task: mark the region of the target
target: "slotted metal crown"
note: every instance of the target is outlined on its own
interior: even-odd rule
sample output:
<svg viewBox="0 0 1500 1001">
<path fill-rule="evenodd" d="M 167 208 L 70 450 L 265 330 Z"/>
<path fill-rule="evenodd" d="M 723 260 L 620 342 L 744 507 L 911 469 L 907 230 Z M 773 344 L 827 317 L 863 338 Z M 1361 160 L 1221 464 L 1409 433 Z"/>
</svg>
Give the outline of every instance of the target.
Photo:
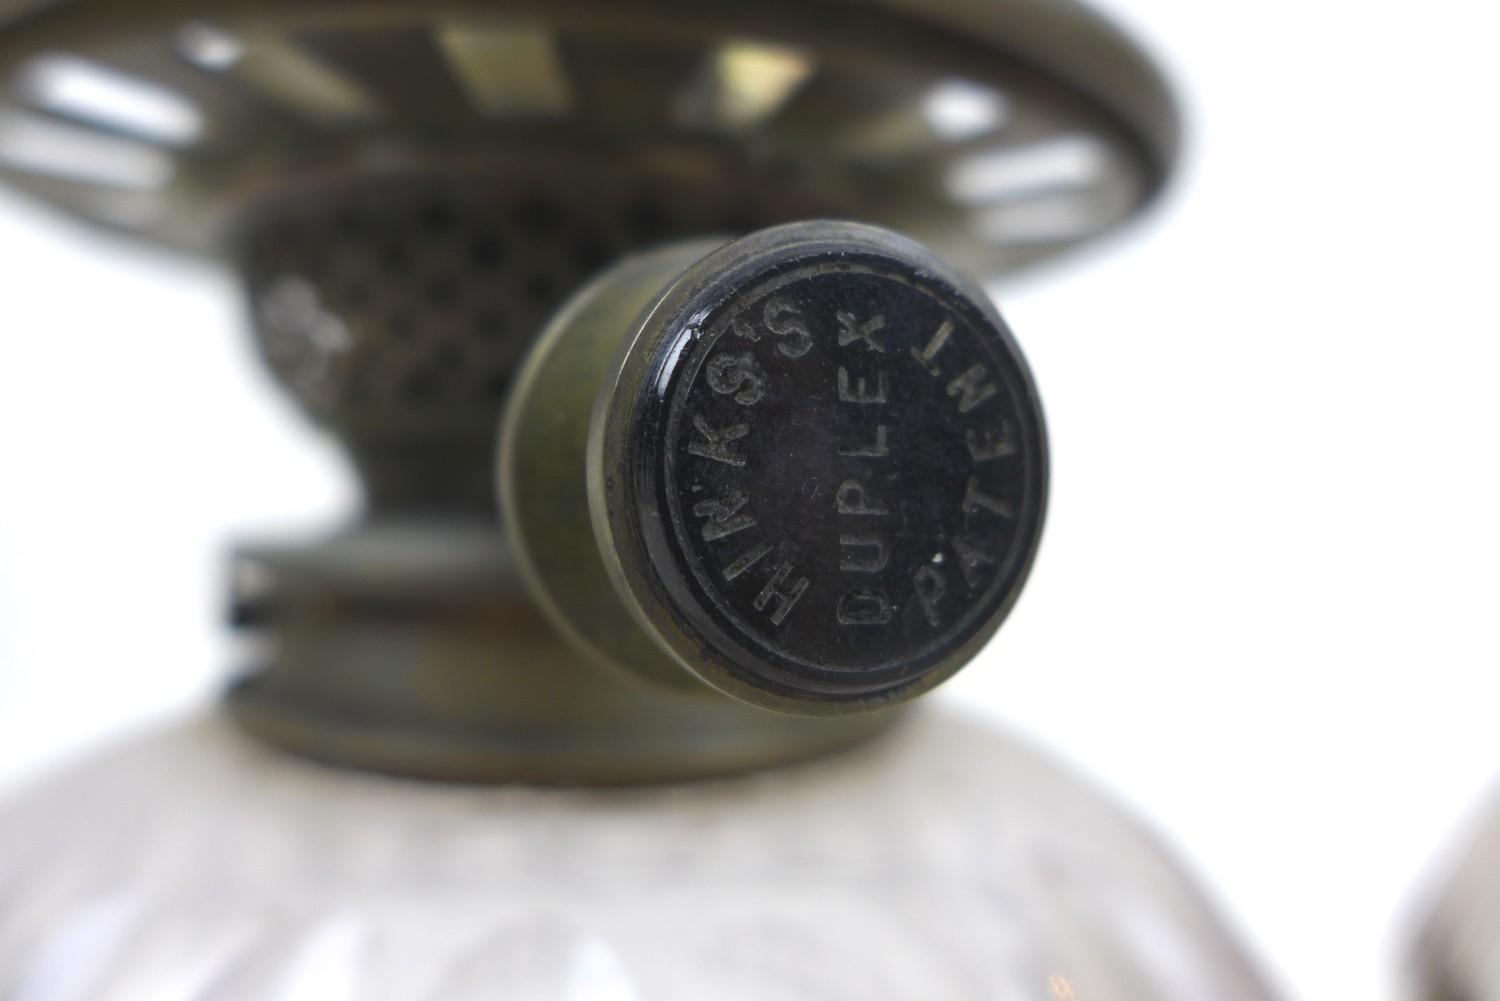
<svg viewBox="0 0 1500 1001">
<path fill-rule="evenodd" d="M 0 178 L 90 220 L 187 248 L 217 251 L 244 212 L 278 193 L 335 177 L 475 167 L 591 163 L 659 184 L 743 177 L 742 189 L 783 191 L 793 203 L 900 228 L 981 275 L 1001 272 L 1098 236 L 1128 218 L 1157 191 L 1175 154 L 1176 124 L 1167 88 L 1128 39 L 1094 14 L 1063 0 L 833 0 L 684 3 L 360 0 L 339 3 L 302 0 L 22 0 L 0 16 Z"/>
</svg>

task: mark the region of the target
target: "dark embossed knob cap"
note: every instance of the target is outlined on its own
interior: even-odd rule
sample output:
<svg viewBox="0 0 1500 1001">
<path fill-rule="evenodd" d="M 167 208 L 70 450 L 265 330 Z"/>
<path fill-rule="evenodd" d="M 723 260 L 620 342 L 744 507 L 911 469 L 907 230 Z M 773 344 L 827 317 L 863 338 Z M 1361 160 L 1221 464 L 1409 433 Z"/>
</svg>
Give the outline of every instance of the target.
<svg viewBox="0 0 1500 1001">
<path fill-rule="evenodd" d="M 701 245 L 634 261 L 585 292 L 546 336 L 509 416 L 505 486 L 521 547 L 545 601 L 569 629 L 603 656 L 659 679 L 696 678 L 745 701 L 783 711 L 820 715 L 879 708 L 931 689 L 973 657 L 1014 603 L 1036 551 L 1045 504 L 1046 460 L 1042 412 L 1025 361 L 984 293 L 905 237 L 863 225 L 818 221 L 769 229 L 705 253 Z M 595 362 L 604 357 L 610 313 L 617 327 L 583 433 L 582 498 L 564 484 L 573 434 L 556 425 L 565 370 L 576 384 L 588 374 L 566 355 L 592 342 Z M 571 491 L 588 512 L 587 541 L 614 595 L 577 587 L 583 560 L 575 540 L 526 534 Z M 631 614 L 628 623 L 606 608 L 611 598 Z"/>
</svg>

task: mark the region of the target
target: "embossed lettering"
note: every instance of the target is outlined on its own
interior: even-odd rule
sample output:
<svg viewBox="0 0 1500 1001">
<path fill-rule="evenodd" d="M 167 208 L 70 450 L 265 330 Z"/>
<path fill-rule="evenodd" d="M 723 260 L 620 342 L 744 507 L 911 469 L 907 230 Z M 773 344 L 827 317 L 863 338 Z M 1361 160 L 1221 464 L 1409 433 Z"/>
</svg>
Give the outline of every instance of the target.
<svg viewBox="0 0 1500 1001">
<path fill-rule="evenodd" d="M 935 566 L 923 565 L 913 574 L 913 587 L 925 617 L 930 626 L 935 627 L 941 625 L 941 614 L 938 607 L 945 595 L 947 588 L 945 578 Z"/>
<path fill-rule="evenodd" d="M 835 315 L 839 326 L 838 345 L 844 347 L 861 340 L 871 350 L 882 353 L 886 350 L 884 343 L 877 335 L 886 327 L 884 315 L 877 315 L 861 324 L 853 313 L 840 311 Z"/>
<path fill-rule="evenodd" d="M 762 399 L 765 393 L 766 375 L 748 351 L 738 354 L 720 353 L 708 361 L 706 368 L 708 385 L 717 393 L 724 395 L 733 394 L 734 401 L 745 406 L 750 406 Z"/>
<path fill-rule="evenodd" d="M 839 624 L 847 626 L 884 625 L 893 620 L 894 608 L 883 592 L 873 589 L 856 589 L 845 593 L 840 599 L 836 608 L 836 617 Z"/>
<path fill-rule="evenodd" d="M 844 534 L 840 536 L 840 545 L 846 551 L 841 554 L 840 569 L 848 572 L 877 573 L 885 568 L 889 559 L 889 552 L 884 539 L 879 536 Z"/>
<path fill-rule="evenodd" d="M 688 453 L 736 467 L 743 467 L 746 463 L 745 456 L 731 447 L 731 443 L 748 435 L 750 429 L 748 424 L 738 424 L 716 430 L 700 416 L 694 415 L 693 426 L 705 440 L 700 442 L 696 440 L 690 442 L 687 447 Z"/>
<path fill-rule="evenodd" d="M 764 543 L 759 543 L 751 549 L 728 565 L 723 571 L 723 576 L 726 581 L 732 581 L 756 564 L 770 552 L 773 547 Z"/>
<path fill-rule="evenodd" d="M 971 476 L 968 481 L 961 509 L 966 513 L 974 513 L 982 508 L 1002 517 L 1014 518 L 1014 507 L 1003 499 L 984 493 L 979 485 L 977 477 Z"/>
<path fill-rule="evenodd" d="M 881 458 L 889 455 L 887 427 L 883 424 L 877 426 L 875 430 L 874 441 L 869 445 L 843 446 L 839 447 L 839 454 L 852 457 L 858 457 Z"/>
<path fill-rule="evenodd" d="M 848 479 L 843 482 L 836 491 L 835 498 L 836 508 L 839 514 L 862 516 L 877 516 L 889 514 L 889 508 L 884 504 L 870 498 L 863 484 L 855 479 Z"/>
<path fill-rule="evenodd" d="M 989 375 L 988 370 L 981 364 L 975 364 L 947 385 L 947 396 L 959 398 L 958 412 L 965 415 L 999 391 L 993 382 L 985 382 Z"/>
<path fill-rule="evenodd" d="M 756 525 L 755 519 L 747 514 L 738 513 L 748 502 L 748 496 L 743 490 L 732 490 L 721 498 L 701 501 L 692 508 L 693 515 L 710 519 L 702 526 L 702 536 L 705 541 L 715 541 Z"/>
<path fill-rule="evenodd" d="M 941 374 L 941 368 L 936 364 L 935 359 L 939 352 L 943 349 L 952 333 L 954 328 L 951 321 L 945 320 L 939 327 L 925 347 L 919 350 L 915 347 L 911 349 L 911 355 L 933 376 L 938 378 Z"/>
<path fill-rule="evenodd" d="M 1011 455 L 1017 451 L 1017 447 L 1011 435 L 1011 430 L 1008 422 L 1002 422 L 1002 426 L 998 431 L 992 428 L 987 428 L 982 431 L 970 429 L 966 432 L 966 441 L 972 460 L 977 463 Z"/>
<path fill-rule="evenodd" d="M 767 303 L 763 312 L 763 321 L 768 330 L 782 340 L 776 345 L 779 352 L 789 358 L 798 359 L 806 355 L 813 345 L 812 335 L 806 324 L 800 317 L 801 311 L 797 304 L 782 297 L 773 297 Z"/>
<path fill-rule="evenodd" d="M 866 378 L 861 376 L 855 380 L 851 388 L 848 370 L 841 366 L 837 371 L 838 397 L 840 401 L 858 404 L 881 404 L 886 402 L 888 389 L 887 375 L 883 370 L 877 373 L 876 388 L 873 393 L 869 390 Z"/>
<path fill-rule="evenodd" d="M 958 558 L 960 569 L 967 585 L 972 589 L 977 588 L 983 581 L 981 567 L 994 565 L 997 561 L 997 556 L 968 537 L 963 535 L 954 537 L 952 545 Z"/>
<path fill-rule="evenodd" d="M 779 626 L 785 619 L 810 584 L 809 578 L 801 577 L 787 589 L 783 589 L 783 585 L 794 569 L 791 563 L 783 561 L 754 600 L 754 606 L 757 611 L 764 611 L 773 598 L 777 601 L 777 606 L 770 616 L 772 623 Z"/>
</svg>

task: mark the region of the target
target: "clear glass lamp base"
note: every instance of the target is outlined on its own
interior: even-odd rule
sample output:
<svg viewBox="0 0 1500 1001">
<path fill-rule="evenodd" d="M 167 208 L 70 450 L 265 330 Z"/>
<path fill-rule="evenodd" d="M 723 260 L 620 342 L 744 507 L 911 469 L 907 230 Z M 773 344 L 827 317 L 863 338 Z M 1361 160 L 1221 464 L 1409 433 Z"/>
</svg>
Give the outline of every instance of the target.
<svg viewBox="0 0 1500 1001">
<path fill-rule="evenodd" d="M 115 999 L 246 1001 L 451 1001 L 842 1001 L 1261 1001 L 1271 995 L 1205 903 L 1170 860 L 1110 803 L 1041 756 L 985 726 L 929 709 L 869 745 L 824 761 L 738 779 L 615 791 L 445 786 L 325 769 L 261 748 L 212 715 L 150 735 L 38 789 L 0 813 L 0 999 L 11 1001 Z"/>
<path fill-rule="evenodd" d="M 1500 803 L 1495 803 L 1447 878 L 1440 897 L 1418 941 L 1413 970 L 1413 995 L 1420 1001 L 1500 1001 Z"/>
</svg>

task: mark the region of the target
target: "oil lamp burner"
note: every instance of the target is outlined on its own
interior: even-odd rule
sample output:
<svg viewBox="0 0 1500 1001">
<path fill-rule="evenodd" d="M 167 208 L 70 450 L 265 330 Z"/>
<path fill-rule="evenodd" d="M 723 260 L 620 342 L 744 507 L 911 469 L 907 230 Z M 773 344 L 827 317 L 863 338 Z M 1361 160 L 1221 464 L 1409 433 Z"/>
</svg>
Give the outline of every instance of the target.
<svg viewBox="0 0 1500 1001">
<path fill-rule="evenodd" d="M 233 557 L 231 608 L 259 654 L 229 686 L 223 709 L 144 738 L 11 804 L 0 820 L 0 995 L 9 998 L 960 998 L 1264 999 L 1265 987 L 1188 882 L 1118 810 L 1029 748 L 957 717 L 901 708 L 969 662 L 1014 604 L 1038 548 L 1046 497 L 1046 438 L 1038 396 L 1017 344 L 973 276 L 996 279 L 1107 234 L 1151 202 L 1177 154 L 1174 104 L 1152 63 L 1118 29 L 1067 0 L 819 0 L 710 3 L 492 0 L 9 0 L 0 16 L 0 179 L 88 222 L 229 263 L 242 276 L 258 351 L 281 384 L 354 461 L 365 503 L 356 523 L 312 544 L 243 546 Z"/>
</svg>

